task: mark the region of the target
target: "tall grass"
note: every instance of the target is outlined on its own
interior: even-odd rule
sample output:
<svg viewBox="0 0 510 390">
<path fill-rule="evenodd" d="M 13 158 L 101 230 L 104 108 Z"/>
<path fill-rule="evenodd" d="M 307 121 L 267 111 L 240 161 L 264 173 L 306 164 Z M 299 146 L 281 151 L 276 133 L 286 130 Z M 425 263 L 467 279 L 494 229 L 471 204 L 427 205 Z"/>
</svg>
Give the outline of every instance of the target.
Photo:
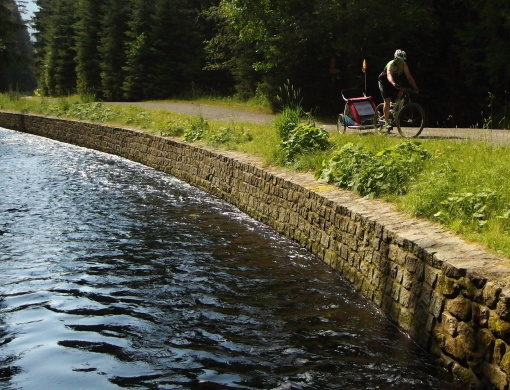
<svg viewBox="0 0 510 390">
<path fill-rule="evenodd" d="M 410 215 L 432 220 L 473 241 L 481 243 L 492 250 L 510 258 L 510 159 L 510 146 L 493 146 L 486 143 L 470 141 L 459 142 L 432 139 L 420 141 L 420 145 L 432 156 L 424 162 L 423 169 L 408 185 L 405 194 L 396 195 L 390 191 L 380 196 Z M 61 117 L 78 118 L 100 122 L 132 127 L 163 136 L 182 136 L 194 129 L 193 137 L 199 142 L 222 148 L 244 152 L 259 157 L 268 165 L 288 165 L 281 147 L 281 139 L 275 126 L 207 122 L 204 118 L 192 118 L 162 110 L 152 110 L 131 106 L 118 106 L 99 103 L 84 103 L 75 97 L 60 99 L 27 98 L 0 93 L 0 109 L 21 112 L 28 112 Z M 316 173 L 322 166 L 323 161 L 327 161 L 346 144 L 353 143 L 374 155 L 404 142 L 399 138 L 374 134 L 362 135 L 334 133 L 329 135 L 330 149 L 299 154 L 292 163 L 291 168 Z"/>
</svg>

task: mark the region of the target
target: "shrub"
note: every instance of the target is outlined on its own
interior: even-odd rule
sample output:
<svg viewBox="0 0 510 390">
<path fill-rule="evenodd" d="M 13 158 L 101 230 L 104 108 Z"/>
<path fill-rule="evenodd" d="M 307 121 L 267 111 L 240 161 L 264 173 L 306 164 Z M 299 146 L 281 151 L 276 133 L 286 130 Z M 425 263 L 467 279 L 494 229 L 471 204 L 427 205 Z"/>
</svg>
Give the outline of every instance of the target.
<svg viewBox="0 0 510 390">
<path fill-rule="evenodd" d="M 375 197 L 384 194 L 394 194 L 401 195 L 408 191 L 410 183 L 423 168 L 425 161 L 431 156 L 418 142 L 406 142 L 383 150 L 377 153 L 371 153 L 360 146 L 356 146 L 351 143 L 344 145 L 328 162 L 323 162 L 323 166 L 316 176 L 321 182 L 333 183 L 343 188 L 354 190 L 366 197 Z"/>
<path fill-rule="evenodd" d="M 290 131 L 287 139 L 283 141 L 281 145 L 285 155 L 285 161 L 288 163 L 293 162 L 297 155 L 318 150 L 325 150 L 329 148 L 330 144 L 328 139 L 329 135 L 325 129 L 317 127 L 314 123 L 308 122 L 310 123 L 300 123 Z"/>
</svg>

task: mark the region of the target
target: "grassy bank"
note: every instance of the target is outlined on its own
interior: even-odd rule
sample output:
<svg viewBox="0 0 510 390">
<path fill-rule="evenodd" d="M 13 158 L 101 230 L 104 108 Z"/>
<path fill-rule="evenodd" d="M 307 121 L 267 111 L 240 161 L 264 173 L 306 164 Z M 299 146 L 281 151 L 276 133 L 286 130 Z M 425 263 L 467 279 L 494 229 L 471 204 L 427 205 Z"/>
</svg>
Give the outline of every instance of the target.
<svg viewBox="0 0 510 390">
<path fill-rule="evenodd" d="M 291 163 L 285 162 L 285 153 L 281 146 L 281 139 L 275 127 L 250 124 L 229 124 L 209 122 L 201 118 L 192 118 L 162 110 L 149 110 L 131 106 L 106 105 L 99 103 L 81 103 L 78 98 L 58 99 L 23 98 L 18 96 L 0 95 L 0 109 L 93 121 L 136 128 L 158 135 L 183 137 L 188 142 L 198 141 L 221 148 L 241 151 L 261 157 L 268 165 L 286 165 L 298 170 L 316 172 L 323 168 L 323 162 L 340 161 L 337 167 L 345 177 L 345 161 L 350 161 L 352 171 L 366 170 L 363 181 L 359 175 L 343 182 L 347 188 L 358 189 L 363 195 L 380 197 L 397 205 L 399 209 L 409 214 L 434 221 L 472 241 L 481 243 L 491 250 L 510 257 L 510 157 L 510 148 L 506 146 L 492 146 L 485 143 L 472 141 L 456 142 L 445 140 L 422 140 L 417 147 L 424 158 L 419 161 L 420 169 L 410 172 L 403 187 L 395 189 L 384 187 L 385 183 L 404 183 L 400 175 L 410 165 L 417 164 L 416 160 L 406 160 L 411 154 L 406 154 L 402 138 L 373 134 L 367 135 L 329 134 L 330 149 L 308 152 L 296 155 Z M 360 190 L 359 182 L 365 181 L 364 185 L 374 185 L 370 181 L 375 175 L 383 186 L 378 192 Z"/>
</svg>

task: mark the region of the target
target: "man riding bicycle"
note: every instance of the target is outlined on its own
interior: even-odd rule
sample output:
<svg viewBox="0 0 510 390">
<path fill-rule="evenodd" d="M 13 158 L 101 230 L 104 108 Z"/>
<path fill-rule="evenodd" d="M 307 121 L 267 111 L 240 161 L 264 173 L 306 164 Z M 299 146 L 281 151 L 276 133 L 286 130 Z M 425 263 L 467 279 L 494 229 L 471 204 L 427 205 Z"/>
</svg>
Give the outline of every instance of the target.
<svg viewBox="0 0 510 390">
<path fill-rule="evenodd" d="M 384 103 L 383 111 L 387 130 L 389 131 L 393 128 L 389 121 L 389 114 L 391 101 L 395 101 L 402 96 L 402 91 L 400 88 L 403 82 L 407 81 L 417 92 L 418 88 L 417 85 L 412 75 L 406 62 L 407 57 L 405 51 L 397 49 L 394 54 L 394 59 L 388 62 L 378 78 L 378 84 Z M 403 77 L 405 74 L 405 81 Z"/>
</svg>

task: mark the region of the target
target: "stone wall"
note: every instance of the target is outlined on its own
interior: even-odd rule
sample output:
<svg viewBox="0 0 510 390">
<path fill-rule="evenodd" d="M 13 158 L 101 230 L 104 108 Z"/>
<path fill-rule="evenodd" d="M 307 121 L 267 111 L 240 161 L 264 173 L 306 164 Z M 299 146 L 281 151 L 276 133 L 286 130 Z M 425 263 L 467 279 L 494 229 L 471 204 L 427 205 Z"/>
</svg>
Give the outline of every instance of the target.
<svg viewBox="0 0 510 390">
<path fill-rule="evenodd" d="M 311 176 L 263 166 L 256 158 L 236 153 L 201 148 L 174 140 L 132 130 L 66 120 L 0 112 L 0 126 L 39 135 L 125 157 L 171 174 L 223 199 L 296 241 L 337 270 L 365 297 L 370 300 L 423 347 L 431 352 L 470 389 L 508 389 L 510 376 L 510 317 L 509 260 L 491 254 L 450 234 L 432 223 L 406 217 L 387 204 L 379 201 L 362 199 L 349 192 L 315 182 Z"/>
</svg>

